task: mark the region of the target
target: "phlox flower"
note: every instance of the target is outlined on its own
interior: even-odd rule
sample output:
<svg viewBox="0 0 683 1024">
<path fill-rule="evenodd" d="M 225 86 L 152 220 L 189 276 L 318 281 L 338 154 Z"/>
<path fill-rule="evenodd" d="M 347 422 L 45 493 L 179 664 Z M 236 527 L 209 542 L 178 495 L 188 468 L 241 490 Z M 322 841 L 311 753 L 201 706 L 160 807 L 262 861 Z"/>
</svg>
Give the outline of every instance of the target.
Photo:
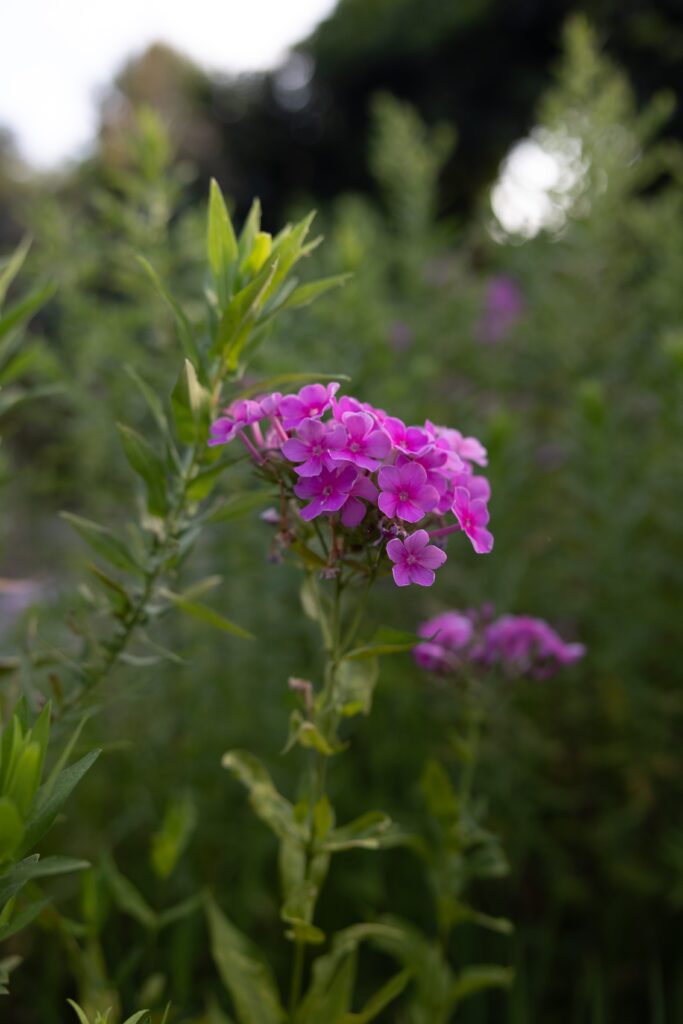
<svg viewBox="0 0 683 1024">
<path fill-rule="evenodd" d="M 456 487 L 453 511 L 459 524 L 470 540 L 474 549 L 478 553 L 489 553 L 492 549 L 494 541 L 492 534 L 485 528 L 489 520 L 489 513 L 485 502 L 479 499 L 472 500 L 469 491 L 463 487 Z"/>
<path fill-rule="evenodd" d="M 377 427 L 371 415 L 364 412 L 345 412 L 342 417 L 343 428 L 345 428 L 345 443 L 331 454 L 331 459 L 347 461 L 363 469 L 371 471 L 378 469 L 382 461 L 388 456 L 392 446 L 389 436 L 383 429 Z"/>
<path fill-rule="evenodd" d="M 427 474 L 423 466 L 418 463 L 410 462 L 402 466 L 387 466 L 379 470 L 378 481 L 381 492 L 378 499 L 378 507 L 389 518 L 398 518 L 411 523 L 417 522 L 436 506 L 440 497 L 435 488 L 427 483 Z"/>
<path fill-rule="evenodd" d="M 329 426 L 316 419 L 306 418 L 299 424 L 297 431 L 298 437 L 287 440 L 281 446 L 282 453 L 289 461 L 303 463 L 295 468 L 295 472 L 301 477 L 313 477 L 318 475 L 324 467 L 329 470 L 334 468 L 334 456 L 346 444 L 347 434 L 343 425 L 334 423 Z"/>
<path fill-rule="evenodd" d="M 421 624 L 417 633 L 426 639 L 413 649 L 414 658 L 420 666 L 429 671 L 444 673 L 456 669 L 462 660 L 462 653 L 471 642 L 474 631 L 473 619 L 457 611 L 448 611 Z"/>
<path fill-rule="evenodd" d="M 473 659 L 487 667 L 499 664 L 509 675 L 530 675 L 534 678 L 545 679 L 555 674 L 561 667 L 574 663 L 585 655 L 585 646 L 579 643 L 565 643 L 556 631 L 544 620 L 528 616 L 504 615 L 485 628 L 481 642 L 473 653 Z"/>
<path fill-rule="evenodd" d="M 325 386 L 321 384 L 313 384 L 303 387 L 297 395 L 291 395 L 283 397 L 279 404 L 279 411 L 283 421 L 283 425 L 286 430 L 297 429 L 303 420 L 309 418 L 319 418 L 330 406 L 333 398 L 339 387 L 339 383 L 331 383 Z"/>
<path fill-rule="evenodd" d="M 420 528 L 402 541 L 396 537 L 387 543 L 387 555 L 394 564 L 392 571 L 395 584 L 401 587 L 414 583 L 421 586 L 430 586 L 434 583 L 435 575 L 434 570 L 440 567 L 448 558 L 442 549 L 430 544 L 428 532 Z"/>
<path fill-rule="evenodd" d="M 360 473 L 356 479 L 341 510 L 341 520 L 343 525 L 350 528 L 358 526 L 364 518 L 367 512 L 367 505 L 363 502 L 376 503 L 378 494 L 378 490 L 367 475 Z"/>
<path fill-rule="evenodd" d="M 247 399 L 241 399 L 234 402 L 224 410 L 225 415 L 214 421 L 211 425 L 211 436 L 208 442 L 209 446 L 214 446 L 230 442 L 241 431 L 247 426 L 257 422 L 265 417 L 260 402 Z"/>
<path fill-rule="evenodd" d="M 303 477 L 294 487 L 294 493 L 303 500 L 312 499 L 309 503 L 302 508 L 300 513 L 302 518 L 307 521 L 312 519 L 324 513 L 336 512 L 340 510 L 346 501 L 357 477 L 357 470 L 352 465 L 331 471 L 324 468 L 317 477 Z"/>
</svg>

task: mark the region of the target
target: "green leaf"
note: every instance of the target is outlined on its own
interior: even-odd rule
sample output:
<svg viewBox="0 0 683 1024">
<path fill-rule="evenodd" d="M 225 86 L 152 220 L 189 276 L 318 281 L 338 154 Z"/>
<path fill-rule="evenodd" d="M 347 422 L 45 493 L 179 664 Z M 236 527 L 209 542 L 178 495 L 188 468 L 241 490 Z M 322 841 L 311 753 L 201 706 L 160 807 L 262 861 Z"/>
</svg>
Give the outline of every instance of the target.
<svg viewBox="0 0 683 1024">
<path fill-rule="evenodd" d="M 141 574 L 142 570 L 124 545 L 109 529 L 79 515 L 67 512 L 61 512 L 60 516 L 74 528 L 85 542 L 97 553 L 119 569 Z"/>
<path fill-rule="evenodd" d="M 353 716 L 360 713 L 368 715 L 371 709 L 373 692 L 379 675 L 379 667 L 376 658 L 369 656 L 363 659 L 350 661 L 344 658 L 338 666 L 335 691 L 335 702 L 341 714 L 347 716 Z"/>
<path fill-rule="evenodd" d="M 213 627 L 244 639 L 253 640 L 254 636 L 246 630 L 207 606 L 187 599 L 166 589 L 161 589 L 160 594 L 188 615 Z"/>
<path fill-rule="evenodd" d="M 29 882 L 37 878 L 55 876 L 76 871 L 83 870 L 89 866 L 88 862 L 67 857 L 54 856 L 41 858 L 36 853 L 21 861 L 0 877 L 0 909 Z"/>
<path fill-rule="evenodd" d="M 413 975 L 413 971 L 409 968 L 405 968 L 389 980 L 373 995 L 360 1012 L 346 1014 L 339 1020 L 337 1024 L 368 1024 L 374 1019 L 403 992 Z"/>
<path fill-rule="evenodd" d="M 324 278 L 296 287 L 277 309 L 291 309 L 304 307 L 309 305 L 328 291 L 344 285 L 353 275 L 345 273 Z"/>
<path fill-rule="evenodd" d="M 10 973 L 21 964 L 23 958 L 16 956 L 11 956 L 0 960 L 0 995 L 7 995 L 9 992 L 8 986 Z"/>
<path fill-rule="evenodd" d="M 158 919 L 156 914 L 133 883 L 120 872 L 112 858 L 108 856 L 102 861 L 102 872 L 116 905 L 122 912 L 127 914 L 149 931 L 156 931 L 158 924 Z"/>
<path fill-rule="evenodd" d="M 168 505 L 166 491 L 166 471 L 164 462 L 153 447 L 136 431 L 132 428 L 119 423 L 117 427 L 127 459 L 133 469 L 143 480 L 146 486 L 147 494 L 147 503 L 150 514 L 156 516 L 163 516 L 167 510 Z"/>
<path fill-rule="evenodd" d="M 6 795 L 0 798 L 0 864 L 6 859 L 11 857 L 14 852 L 21 844 L 24 834 L 24 826 L 22 818 L 15 804 Z"/>
<path fill-rule="evenodd" d="M 344 657 L 348 660 L 353 660 L 409 651 L 413 649 L 421 639 L 418 635 L 403 631 L 383 627 L 378 630 L 368 644 L 362 645 L 348 652 Z"/>
<path fill-rule="evenodd" d="M 234 750 L 224 754 L 221 762 L 222 766 L 230 771 L 248 790 L 250 803 L 257 816 L 263 821 L 282 839 L 292 839 L 303 843 L 306 838 L 305 829 L 295 818 L 293 805 L 277 791 L 267 770 L 259 760 L 247 751 Z"/>
<path fill-rule="evenodd" d="M 88 1019 L 83 1011 L 77 1003 L 70 999 L 67 999 L 67 1003 L 73 1008 L 78 1018 L 80 1024 L 89 1024 Z"/>
<path fill-rule="evenodd" d="M 495 965 L 475 965 L 464 969 L 459 973 L 450 989 L 449 996 L 453 1007 L 464 999 L 470 996 L 490 988 L 507 988 L 513 983 L 514 973 L 511 969 Z"/>
<path fill-rule="evenodd" d="M 100 755 L 101 750 L 97 749 L 90 752 L 74 764 L 60 772 L 52 786 L 46 791 L 44 786 L 37 792 L 36 807 L 26 823 L 26 832 L 22 848 L 23 852 L 28 852 L 34 846 L 50 827 L 59 812 L 75 787 Z"/>
<path fill-rule="evenodd" d="M 239 518 L 257 511 L 263 511 L 271 497 L 270 492 L 258 491 L 254 492 L 243 492 L 234 494 L 227 498 L 210 516 L 210 522 L 215 523 Z"/>
<path fill-rule="evenodd" d="M 0 362 L 4 361 L 11 350 L 11 340 L 9 336 L 12 330 L 32 317 L 54 294 L 56 290 L 54 286 L 50 285 L 33 292 L 10 307 L 0 318 Z"/>
<path fill-rule="evenodd" d="M 0 307 L 2 307 L 8 290 L 23 264 L 30 248 L 31 242 L 29 238 L 25 238 L 19 245 L 8 259 L 4 261 L 4 265 L 0 273 Z"/>
<path fill-rule="evenodd" d="M 240 1024 L 282 1024 L 286 1019 L 273 976 L 269 968 L 246 937 L 234 927 L 213 900 L 209 898 L 206 905 L 212 955 L 222 980 L 231 996 Z"/>
<path fill-rule="evenodd" d="M 254 198 L 248 215 L 241 230 L 238 245 L 240 262 L 243 262 L 252 249 L 256 238 L 261 229 L 261 206 L 259 198 Z"/>
<path fill-rule="evenodd" d="M 186 357 L 196 365 L 201 367 L 201 357 L 191 325 L 180 306 L 168 291 L 152 265 L 143 256 L 138 256 L 137 259 L 166 303 L 174 318 L 180 342 Z"/>
<path fill-rule="evenodd" d="M 44 909 L 51 904 L 52 900 L 48 898 L 32 902 L 23 907 L 19 912 L 13 915 L 10 922 L 0 926 L 0 942 L 4 941 L 16 934 L 35 920 Z"/>
<path fill-rule="evenodd" d="M 163 437 L 168 437 L 168 423 L 161 400 L 150 385 L 144 380 L 133 366 L 129 364 L 124 364 L 124 370 L 137 386 L 153 416 Z"/>
<path fill-rule="evenodd" d="M 207 242 L 208 259 L 215 283 L 221 309 L 226 305 L 231 292 L 233 275 L 238 254 L 237 242 L 232 224 L 220 187 L 214 178 L 210 184 Z"/>
<path fill-rule="evenodd" d="M 177 434 L 180 441 L 189 444 L 204 444 L 208 438 L 210 414 L 210 396 L 206 389 L 200 384 L 196 370 L 192 362 L 186 358 L 171 396 L 172 411 Z"/>
<path fill-rule="evenodd" d="M 42 765 L 42 752 L 39 742 L 32 741 L 25 744 L 13 764 L 11 774 L 5 785 L 5 794 L 15 805 L 23 819 L 28 813 L 35 793 L 39 784 Z"/>
<path fill-rule="evenodd" d="M 139 1024 L 144 1020 L 150 1018 L 150 1011 L 145 1009 L 135 1013 L 124 1021 L 123 1024 Z"/>
<path fill-rule="evenodd" d="M 330 832 L 322 845 L 325 850 L 332 853 L 357 848 L 372 850 L 389 845 L 395 845 L 396 837 L 392 831 L 392 820 L 385 813 L 378 811 L 371 811 L 366 813 L 344 826 L 334 829 Z"/>
<path fill-rule="evenodd" d="M 156 875 L 163 879 L 168 878 L 172 873 L 191 836 L 197 821 L 197 813 L 195 804 L 190 795 L 186 794 L 173 799 L 167 807 L 160 830 L 152 836 L 150 859 Z"/>
</svg>

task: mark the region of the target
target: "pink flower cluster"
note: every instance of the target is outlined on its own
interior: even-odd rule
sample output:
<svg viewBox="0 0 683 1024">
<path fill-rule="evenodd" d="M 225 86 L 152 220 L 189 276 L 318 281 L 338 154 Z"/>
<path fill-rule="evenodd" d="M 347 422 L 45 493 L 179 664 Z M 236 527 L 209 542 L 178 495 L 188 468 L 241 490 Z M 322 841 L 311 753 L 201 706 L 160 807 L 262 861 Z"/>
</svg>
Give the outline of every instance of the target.
<svg viewBox="0 0 683 1024">
<path fill-rule="evenodd" d="M 487 464 L 487 452 L 477 439 L 463 436 L 459 431 L 427 422 L 412 427 L 382 410 L 348 396 L 337 397 L 338 383 L 306 385 L 295 395 L 270 394 L 258 399 L 236 400 L 212 426 L 210 445 L 220 445 L 239 438 L 259 464 L 282 459 L 293 476 L 292 494 L 300 503 L 300 517 L 307 522 L 321 516 L 336 516 L 341 525 L 352 531 L 364 523 L 387 541 L 386 552 L 393 565 L 393 576 L 397 586 L 433 584 L 435 570 L 447 560 L 443 549 L 429 541 L 463 530 L 477 553 L 489 553 L 494 539 L 488 529 L 490 488 L 487 479 L 474 470 Z M 436 527 L 430 533 L 422 527 L 411 533 L 411 528 L 419 523 Z"/>
<path fill-rule="evenodd" d="M 429 620 L 419 627 L 418 634 L 426 639 L 414 648 L 415 659 L 422 668 L 440 674 L 456 671 L 465 664 L 477 670 L 498 669 L 508 676 L 515 677 L 526 675 L 536 679 L 550 678 L 562 667 L 578 661 L 585 653 L 585 647 L 579 643 L 565 643 L 556 631 L 544 620 L 527 616 L 504 615 L 493 621 L 487 621 L 481 613 L 450 611 Z"/>
</svg>

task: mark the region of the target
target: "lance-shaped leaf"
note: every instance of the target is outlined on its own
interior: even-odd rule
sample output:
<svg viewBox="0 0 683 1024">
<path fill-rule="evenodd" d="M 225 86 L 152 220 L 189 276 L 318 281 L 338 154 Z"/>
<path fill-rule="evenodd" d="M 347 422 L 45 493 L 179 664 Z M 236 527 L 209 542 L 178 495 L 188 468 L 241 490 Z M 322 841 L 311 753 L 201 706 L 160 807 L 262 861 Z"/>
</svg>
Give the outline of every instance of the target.
<svg viewBox="0 0 683 1024">
<path fill-rule="evenodd" d="M 208 260 L 212 273 L 220 306 L 224 308 L 230 296 L 238 252 L 238 248 L 234 230 L 220 187 L 215 179 L 212 179 L 210 185 L 207 238 L 207 246 Z"/>
<path fill-rule="evenodd" d="M 153 416 L 161 433 L 164 437 L 168 435 L 168 424 L 162 403 L 159 397 L 152 387 L 144 380 L 133 366 L 129 364 L 124 364 L 124 370 L 137 386 Z"/>
<path fill-rule="evenodd" d="M 346 284 L 352 275 L 345 273 L 324 278 L 308 283 L 300 285 L 293 290 L 288 296 L 276 309 L 290 309 L 308 306 L 321 296 L 330 291 Z"/>
<path fill-rule="evenodd" d="M 368 1024 L 377 1018 L 381 1012 L 401 995 L 411 979 L 413 973 L 410 968 L 405 968 L 390 979 L 370 998 L 361 1011 L 354 1013 L 346 1013 L 338 1020 L 336 1024 Z"/>
<path fill-rule="evenodd" d="M 396 828 L 390 817 L 380 811 L 369 811 L 346 825 L 331 830 L 326 837 L 322 846 L 327 852 L 337 852 L 357 848 L 373 850 L 385 847 L 393 846 L 406 841 L 406 836 Z"/>
<path fill-rule="evenodd" d="M 24 852 L 30 851 L 50 827 L 73 790 L 98 757 L 101 751 L 97 749 L 90 752 L 74 764 L 61 771 L 47 792 L 43 786 L 38 792 L 33 812 L 26 823 L 26 830 L 22 848 Z"/>
<path fill-rule="evenodd" d="M 395 653 L 410 651 L 422 640 L 418 635 L 403 631 L 383 627 L 378 629 L 370 641 L 348 652 L 344 657 L 349 660 L 355 660 Z"/>
<path fill-rule="evenodd" d="M 286 1018 L 272 973 L 249 940 L 231 923 L 213 900 L 208 897 L 206 907 L 212 955 L 222 980 L 231 996 L 239 1024 L 282 1024 Z"/>
<path fill-rule="evenodd" d="M 14 340 L 10 337 L 11 332 L 33 316 L 55 293 L 55 287 L 50 285 L 33 292 L 10 307 L 0 316 L 0 362 L 4 361 L 14 349 Z"/>
<path fill-rule="evenodd" d="M 61 517 L 73 527 L 87 544 L 98 554 L 117 568 L 138 574 L 143 572 L 126 547 L 109 529 L 81 516 L 66 512 L 61 512 Z"/>
<path fill-rule="evenodd" d="M 163 588 L 158 592 L 173 604 L 190 616 L 215 628 L 239 637 L 243 639 L 254 640 L 254 635 L 206 605 L 188 599 L 167 589 Z"/>
<path fill-rule="evenodd" d="M 166 478 L 166 471 L 164 462 L 155 449 L 136 431 L 131 427 L 121 424 L 116 424 L 126 456 L 131 466 L 144 482 L 147 490 L 147 503 L 150 514 L 156 516 L 163 516 L 167 509 Z"/>
<path fill-rule="evenodd" d="M 49 877 L 86 869 L 89 865 L 87 861 L 67 857 L 55 856 L 40 858 L 38 854 L 33 854 L 18 863 L 0 877 L 0 909 L 29 882 L 39 878 Z"/>
<path fill-rule="evenodd" d="M 102 860 L 102 875 L 119 910 L 131 917 L 149 931 L 155 931 L 158 926 L 158 919 L 156 914 L 133 883 L 119 871 L 114 861 L 109 855 Z"/>
<path fill-rule="evenodd" d="M 18 933 L 34 921 L 45 908 L 51 904 L 52 900 L 48 898 L 30 902 L 17 913 L 12 916 L 10 921 L 0 926 L 0 942 L 4 941 Z"/>
<path fill-rule="evenodd" d="M 23 264 L 30 248 L 31 243 L 30 239 L 25 238 L 17 247 L 10 257 L 3 261 L 2 269 L 0 271 L 0 307 L 2 307 L 8 290 Z"/>
<path fill-rule="evenodd" d="M 234 750 L 224 754 L 221 762 L 223 767 L 229 770 L 248 790 L 250 803 L 257 816 L 269 826 L 278 837 L 292 839 L 302 843 L 306 841 L 306 831 L 303 825 L 296 819 L 293 805 L 277 791 L 266 768 L 255 756 L 246 751 Z"/>
<path fill-rule="evenodd" d="M 144 269 L 167 305 L 173 316 L 182 348 L 187 358 L 193 362 L 196 366 L 201 367 L 201 358 L 191 325 L 180 306 L 168 291 L 156 271 L 148 261 L 139 255 L 138 261 Z"/>
<path fill-rule="evenodd" d="M 474 965 L 466 968 L 459 972 L 449 991 L 451 1006 L 455 1007 L 459 1002 L 468 997 L 490 988 L 508 988 L 512 983 L 515 973 L 509 968 L 488 964 L 484 965 Z"/>
</svg>

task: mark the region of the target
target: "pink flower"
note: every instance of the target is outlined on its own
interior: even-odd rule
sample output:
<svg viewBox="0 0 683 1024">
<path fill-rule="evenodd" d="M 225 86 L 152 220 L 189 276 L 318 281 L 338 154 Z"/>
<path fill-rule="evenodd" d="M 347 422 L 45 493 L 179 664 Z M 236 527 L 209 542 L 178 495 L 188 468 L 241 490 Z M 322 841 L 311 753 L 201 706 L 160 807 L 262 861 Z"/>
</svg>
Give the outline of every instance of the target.
<svg viewBox="0 0 683 1024">
<path fill-rule="evenodd" d="M 383 429 L 377 427 L 371 415 L 363 412 L 345 412 L 342 417 L 343 424 L 346 429 L 347 442 L 330 456 L 336 460 L 344 460 L 352 463 L 363 469 L 373 471 L 379 468 L 382 461 L 388 456 L 392 446 L 389 436 Z"/>
<path fill-rule="evenodd" d="M 416 645 L 413 652 L 416 662 L 423 668 L 429 671 L 444 673 L 456 670 L 462 662 L 464 649 L 469 645 L 474 633 L 474 626 L 471 618 L 457 611 L 450 611 L 437 616 L 420 625 L 417 633 L 426 640 Z"/>
<path fill-rule="evenodd" d="M 472 500 L 469 491 L 462 487 L 456 487 L 453 511 L 460 525 L 472 543 L 474 550 L 478 553 L 489 553 L 492 549 L 494 541 L 492 534 L 485 527 L 489 520 L 489 513 L 485 502 L 480 499 Z"/>
<path fill-rule="evenodd" d="M 538 679 L 546 679 L 553 675 L 563 666 L 572 664 L 584 656 L 586 647 L 579 643 L 566 644 L 555 630 L 544 620 L 527 616 L 504 615 L 485 628 L 481 644 L 473 653 L 473 659 L 487 667 L 500 665 L 508 675 L 528 675 Z"/>
<path fill-rule="evenodd" d="M 303 477 L 313 477 L 318 475 L 324 467 L 329 470 L 334 468 L 333 458 L 346 442 L 346 429 L 340 424 L 327 425 L 318 420 L 309 418 L 303 420 L 298 427 L 298 438 L 289 439 L 282 444 L 281 451 L 289 461 L 302 463 L 294 472 Z"/>
<path fill-rule="evenodd" d="M 379 471 L 378 480 L 381 491 L 378 500 L 379 509 L 389 518 L 398 518 L 411 523 L 417 522 L 436 506 L 440 497 L 435 488 L 427 483 L 427 473 L 422 465 L 410 462 L 400 467 L 396 466 L 384 467 Z"/>
<path fill-rule="evenodd" d="M 285 429 L 296 429 L 305 418 L 319 418 L 331 405 L 332 399 L 339 387 L 339 383 L 331 383 L 326 386 L 319 384 L 313 384 L 303 387 L 297 395 L 283 397 L 278 405 Z"/>
<path fill-rule="evenodd" d="M 323 469 L 319 476 L 302 478 L 294 487 L 294 491 L 297 497 L 304 499 L 313 499 L 300 512 L 302 518 L 307 521 L 327 512 L 335 512 L 342 508 L 352 489 L 357 477 L 357 470 L 352 466 L 345 466 L 344 468 L 332 471 Z"/>
<path fill-rule="evenodd" d="M 378 491 L 368 476 L 360 473 L 349 493 L 348 498 L 341 511 L 341 520 L 344 526 L 351 528 L 358 526 L 365 516 L 368 508 L 360 499 L 373 503 L 377 501 Z"/>
<path fill-rule="evenodd" d="M 211 446 L 227 443 L 233 440 L 237 434 L 247 426 L 264 418 L 266 414 L 262 410 L 261 403 L 247 399 L 241 399 L 234 402 L 224 410 L 225 415 L 212 422 L 210 430 L 212 436 L 207 443 Z"/>
<path fill-rule="evenodd" d="M 386 550 L 389 558 L 394 564 L 392 572 L 396 585 L 402 587 L 414 583 L 421 586 L 430 586 L 434 583 L 435 575 L 434 570 L 440 567 L 447 559 L 446 553 L 438 547 L 429 544 L 429 536 L 426 530 L 419 529 L 402 541 L 396 538 L 388 542 Z"/>
</svg>

